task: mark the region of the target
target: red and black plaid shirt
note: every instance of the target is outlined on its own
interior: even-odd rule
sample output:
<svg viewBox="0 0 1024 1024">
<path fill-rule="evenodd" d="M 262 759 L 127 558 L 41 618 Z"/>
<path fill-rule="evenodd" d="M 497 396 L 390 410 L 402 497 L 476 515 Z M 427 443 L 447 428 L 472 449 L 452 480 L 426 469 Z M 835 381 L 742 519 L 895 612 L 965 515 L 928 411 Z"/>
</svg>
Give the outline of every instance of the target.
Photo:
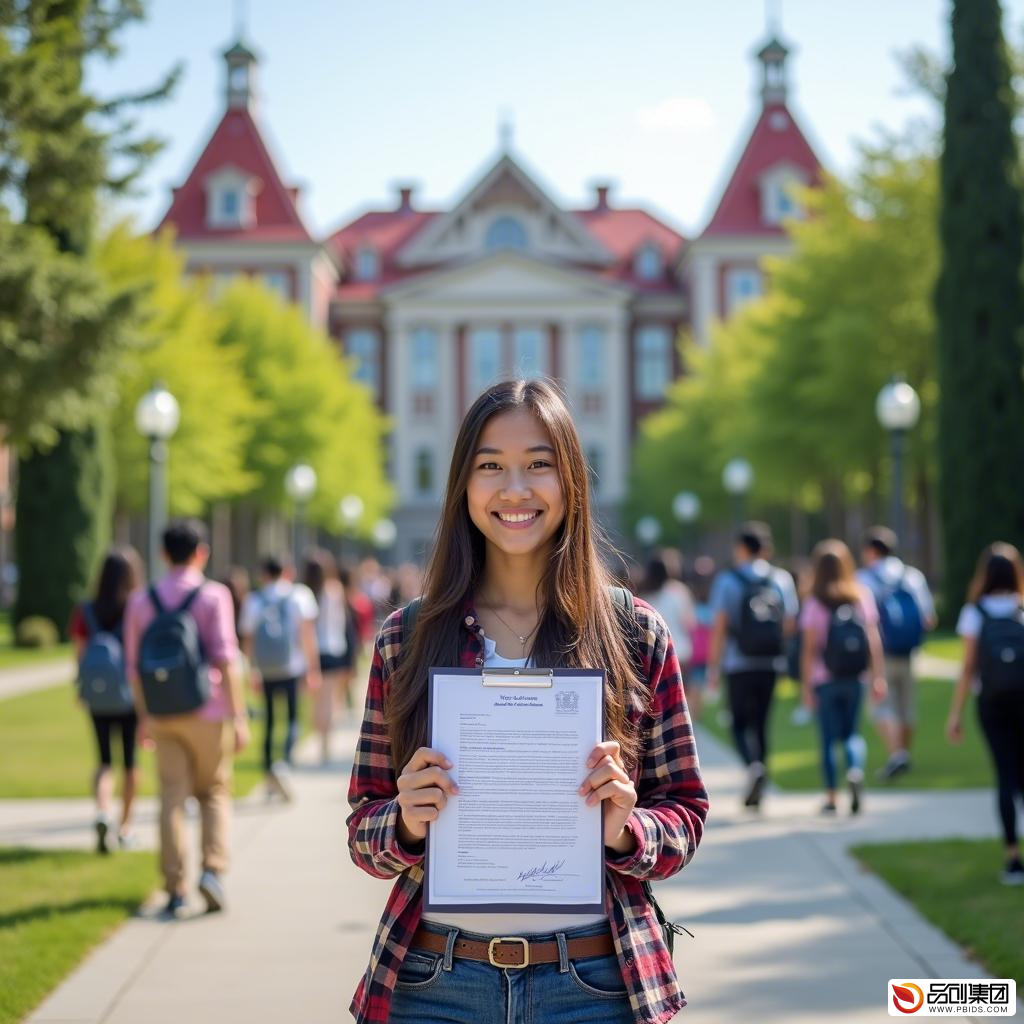
<svg viewBox="0 0 1024 1024">
<path fill-rule="evenodd" d="M 652 1024 L 668 1021 L 686 1002 L 653 910 L 644 895 L 641 881 L 669 878 L 690 861 L 700 841 L 709 804 L 702 778 L 678 663 L 667 627 L 657 613 L 641 600 L 634 601 L 644 669 L 653 699 L 648 710 L 638 716 L 637 726 L 644 733 L 643 754 L 633 776 L 639 800 L 626 825 L 636 841 L 635 851 L 624 856 L 606 855 L 607 882 L 606 907 L 620 966 L 637 1022 Z M 399 844 L 396 773 L 383 711 L 401 647 L 401 611 L 396 611 L 385 621 L 376 640 L 363 719 L 349 790 L 349 848 L 354 863 L 375 878 L 397 878 L 379 924 L 368 964 L 350 1008 L 358 1024 L 387 1024 L 397 973 L 421 918 L 424 854 L 407 851 Z M 460 667 L 471 668 L 483 666 L 483 630 L 473 609 L 468 606 L 463 621 L 465 636 Z"/>
</svg>

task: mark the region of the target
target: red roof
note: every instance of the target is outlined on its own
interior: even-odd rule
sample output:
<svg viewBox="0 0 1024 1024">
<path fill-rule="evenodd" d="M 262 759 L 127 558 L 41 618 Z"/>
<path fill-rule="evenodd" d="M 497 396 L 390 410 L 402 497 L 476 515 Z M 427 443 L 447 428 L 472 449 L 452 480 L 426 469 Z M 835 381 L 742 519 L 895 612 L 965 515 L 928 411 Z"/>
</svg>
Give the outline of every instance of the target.
<svg viewBox="0 0 1024 1024">
<path fill-rule="evenodd" d="M 784 226 L 764 223 L 761 213 L 760 177 L 777 164 L 788 164 L 803 171 L 811 185 L 820 184 L 821 164 L 785 104 L 767 104 L 763 109 L 715 212 L 702 236 L 749 234 L 775 235 L 784 233 Z"/>
<path fill-rule="evenodd" d="M 437 211 L 396 210 L 367 212 L 329 237 L 327 244 L 332 247 L 345 267 L 351 270 L 355 253 L 364 245 L 373 246 L 380 258 L 380 274 L 374 281 L 356 281 L 349 277 L 339 285 L 336 295 L 340 301 L 372 301 L 383 286 L 438 269 L 434 266 L 409 269 L 398 267 L 395 261 L 402 249 L 438 215 Z M 625 282 L 644 292 L 678 291 L 678 286 L 670 275 L 652 282 L 635 277 L 633 261 L 637 251 L 645 244 L 655 244 L 661 251 L 666 267 L 670 267 L 685 243 L 684 237 L 645 211 L 603 207 L 574 212 L 589 232 L 613 254 L 615 261 L 611 266 L 595 271 L 593 267 L 579 267 L 608 279 Z"/>
<path fill-rule="evenodd" d="M 240 107 L 226 111 L 184 184 L 173 192 L 172 202 L 158 229 L 168 225 L 174 226 L 180 239 L 217 241 L 221 240 L 242 241 L 311 242 L 311 237 L 300 217 L 296 205 L 298 190 L 284 185 L 256 124 L 248 110 Z M 260 186 L 255 198 L 255 223 L 249 227 L 237 229 L 210 228 L 207 223 L 207 196 L 204 183 L 210 175 L 230 166 L 259 180 Z"/>
</svg>

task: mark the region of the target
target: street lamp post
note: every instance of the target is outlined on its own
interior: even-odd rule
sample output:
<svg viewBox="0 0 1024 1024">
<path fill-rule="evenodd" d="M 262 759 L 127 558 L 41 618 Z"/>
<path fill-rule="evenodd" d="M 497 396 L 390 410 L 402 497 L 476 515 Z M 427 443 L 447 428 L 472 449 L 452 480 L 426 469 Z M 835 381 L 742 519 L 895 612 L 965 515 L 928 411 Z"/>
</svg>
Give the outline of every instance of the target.
<svg viewBox="0 0 1024 1024">
<path fill-rule="evenodd" d="M 350 494 L 342 498 L 338 507 L 338 513 L 343 529 L 343 535 L 341 556 L 344 560 L 344 539 L 346 535 L 353 534 L 362 518 L 365 506 L 363 501 L 358 495 Z"/>
<path fill-rule="evenodd" d="M 156 578 L 161 546 L 161 534 L 167 519 L 167 491 L 166 468 L 168 449 L 167 441 L 173 436 L 179 424 L 180 410 L 176 398 L 158 381 L 139 401 L 135 410 L 135 422 L 137 430 L 149 441 L 149 476 L 147 563 L 148 574 L 151 581 Z"/>
<path fill-rule="evenodd" d="M 917 424 L 920 413 L 920 400 L 915 390 L 902 377 L 894 376 L 880 391 L 876 400 L 876 413 L 879 423 L 890 435 L 892 463 L 891 508 L 890 517 L 891 526 L 900 541 L 904 542 L 903 465 L 906 434 Z"/>
<path fill-rule="evenodd" d="M 381 551 L 387 551 L 392 548 L 397 538 L 397 528 L 395 523 L 390 519 L 386 518 L 382 518 L 375 523 L 372 529 L 371 534 L 374 545 Z"/>
<path fill-rule="evenodd" d="M 297 464 L 289 469 L 285 478 L 285 491 L 293 502 L 295 510 L 293 525 L 293 557 L 297 561 L 305 544 L 305 511 L 308 502 L 316 491 L 317 483 L 317 476 L 313 468 L 305 464 Z"/>
<path fill-rule="evenodd" d="M 643 545 L 645 558 L 649 557 L 652 549 L 661 537 L 661 524 L 655 516 L 647 515 L 637 521 L 635 529 L 637 539 Z"/>
<path fill-rule="evenodd" d="M 701 514 L 701 503 L 699 498 L 695 493 L 688 491 L 682 491 L 676 495 L 673 501 L 673 514 L 682 527 L 681 547 L 684 551 L 688 547 L 692 549 L 696 548 L 694 533 L 696 522 Z"/>
<path fill-rule="evenodd" d="M 745 517 L 745 504 L 746 496 L 753 483 L 753 469 L 750 463 L 742 458 L 734 458 L 727 463 L 723 469 L 722 480 L 724 488 L 733 498 L 733 507 L 734 527 L 738 527 Z"/>
</svg>

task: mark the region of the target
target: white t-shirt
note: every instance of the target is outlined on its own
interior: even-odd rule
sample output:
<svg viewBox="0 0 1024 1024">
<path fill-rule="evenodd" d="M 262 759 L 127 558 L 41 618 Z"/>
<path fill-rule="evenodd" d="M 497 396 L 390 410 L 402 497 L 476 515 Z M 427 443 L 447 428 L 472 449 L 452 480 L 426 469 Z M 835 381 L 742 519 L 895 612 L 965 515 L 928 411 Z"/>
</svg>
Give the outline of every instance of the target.
<svg viewBox="0 0 1024 1024">
<path fill-rule="evenodd" d="M 695 608 L 690 590 L 683 583 L 669 580 L 659 591 L 641 594 L 641 598 L 653 607 L 659 614 L 668 628 L 679 664 L 683 666 L 688 662 L 692 653 L 691 630 L 696 624 Z"/>
<path fill-rule="evenodd" d="M 986 613 L 993 618 L 1009 618 L 1021 608 L 1023 602 L 1019 594 L 988 594 L 979 599 Z M 956 627 L 956 633 L 966 638 L 977 638 L 980 634 L 984 619 L 974 603 L 965 605 L 961 610 Z"/>
<path fill-rule="evenodd" d="M 560 930 L 565 931 L 607 921 L 607 915 L 571 915 L 552 913 L 435 913 L 423 912 L 422 920 L 445 926 L 486 935 L 524 936 L 529 935 L 549 934 Z M 529 659 L 507 659 L 497 654 L 495 642 L 491 638 L 484 636 L 484 667 L 513 668 L 529 667 Z"/>
<path fill-rule="evenodd" d="M 340 591 L 325 587 L 320 596 L 316 631 L 320 653 L 340 657 L 348 653 L 348 644 L 346 632 L 347 618 L 346 604 Z"/>
<path fill-rule="evenodd" d="M 244 637 L 252 636 L 255 632 L 263 609 L 267 603 L 276 603 L 287 597 L 288 605 L 287 614 L 293 632 L 288 674 L 289 679 L 303 676 L 308 668 L 301 640 L 301 622 L 306 621 L 316 621 L 318 614 L 318 605 L 310 589 L 303 584 L 291 583 L 285 580 L 278 580 L 248 595 L 243 603 L 239 621 L 239 633 Z"/>
</svg>

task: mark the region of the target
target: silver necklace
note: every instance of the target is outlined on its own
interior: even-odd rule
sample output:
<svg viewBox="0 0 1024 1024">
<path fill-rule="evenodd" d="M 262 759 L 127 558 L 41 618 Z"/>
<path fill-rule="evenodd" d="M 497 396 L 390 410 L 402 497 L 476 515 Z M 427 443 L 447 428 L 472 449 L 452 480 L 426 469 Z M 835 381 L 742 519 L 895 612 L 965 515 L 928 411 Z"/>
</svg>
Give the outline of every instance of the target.
<svg viewBox="0 0 1024 1024">
<path fill-rule="evenodd" d="M 493 606 L 489 609 L 496 617 L 520 642 L 524 657 L 526 650 L 526 645 L 529 640 L 538 629 L 541 621 L 540 615 L 537 621 L 533 628 L 525 635 L 520 634 L 507 623 Z"/>
</svg>

